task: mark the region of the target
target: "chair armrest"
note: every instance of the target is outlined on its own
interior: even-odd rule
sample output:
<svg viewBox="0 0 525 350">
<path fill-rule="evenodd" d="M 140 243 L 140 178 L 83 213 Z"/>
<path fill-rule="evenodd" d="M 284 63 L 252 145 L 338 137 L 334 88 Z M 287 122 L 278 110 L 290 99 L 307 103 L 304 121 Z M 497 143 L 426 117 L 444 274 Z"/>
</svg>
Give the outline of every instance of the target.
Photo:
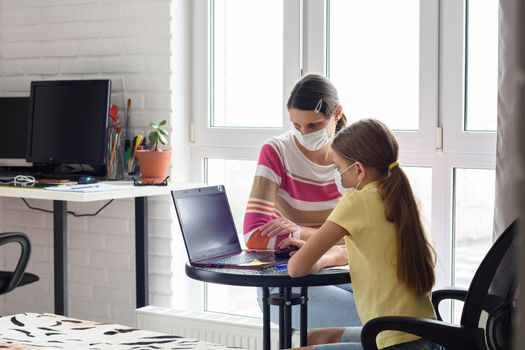
<svg viewBox="0 0 525 350">
<path fill-rule="evenodd" d="M 21 280 L 29 260 L 31 249 L 30 243 L 28 237 L 24 233 L 18 232 L 9 232 L 5 233 L 0 233 L 0 246 L 11 243 L 17 243 L 21 246 L 21 251 L 19 259 L 12 276 L 9 280 L 5 289 L 0 291 L 0 294 L 6 293 L 12 290 L 17 287 Z"/>
<path fill-rule="evenodd" d="M 422 318 L 387 316 L 373 319 L 366 323 L 362 329 L 361 338 L 362 345 L 365 350 L 377 350 L 376 338 L 379 333 L 386 330 L 391 330 L 400 331 L 413 334 L 445 347 L 447 350 L 484 349 L 484 331 L 480 328 L 469 328 L 440 321 Z"/>
<path fill-rule="evenodd" d="M 439 312 L 439 305 L 441 301 L 450 299 L 462 301 L 465 301 L 467 294 L 467 290 L 461 288 L 449 287 L 445 289 L 436 290 L 432 292 L 432 303 L 438 320 L 443 320 Z"/>
</svg>

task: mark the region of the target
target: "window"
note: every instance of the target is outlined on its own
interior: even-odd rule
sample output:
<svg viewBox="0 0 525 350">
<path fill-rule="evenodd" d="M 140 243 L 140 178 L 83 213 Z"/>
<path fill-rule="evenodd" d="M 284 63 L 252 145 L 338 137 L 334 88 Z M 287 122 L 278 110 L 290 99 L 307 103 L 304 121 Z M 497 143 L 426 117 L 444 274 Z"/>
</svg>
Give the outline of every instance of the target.
<svg viewBox="0 0 525 350">
<path fill-rule="evenodd" d="M 491 246 L 493 239 L 492 230 L 493 224 L 495 181 L 495 170 L 455 168 L 454 173 L 454 206 L 455 210 L 454 241 L 454 261 L 456 267 L 454 271 L 454 284 L 468 289 L 474 273 Z"/>
<path fill-rule="evenodd" d="M 242 226 L 244 213 L 252 183 L 252 179 L 257 163 L 256 161 L 221 159 L 205 159 L 205 166 L 206 182 L 210 185 L 224 185 L 227 190 L 227 195 L 238 232 L 239 240 L 243 243 L 243 237 Z M 260 310 L 256 302 L 257 296 L 256 288 L 233 287 L 215 284 L 207 284 L 206 291 L 205 310 L 256 317 L 260 317 Z M 225 303 L 224 300 L 228 300 L 232 302 Z"/>
<path fill-rule="evenodd" d="M 491 246 L 493 241 L 492 229 L 493 224 L 495 181 L 495 171 L 491 169 L 480 169 L 454 168 L 454 208 L 455 218 L 454 222 L 453 259 L 453 285 L 468 289 L 475 272 Z M 453 302 L 453 319 L 455 323 L 460 321 L 463 302 Z"/>
<path fill-rule="evenodd" d="M 282 127 L 283 95 L 283 6 L 280 0 L 215 0 L 210 3 L 211 7 L 211 54 L 212 88 L 210 92 L 212 103 L 210 126 L 215 127 Z"/>
<path fill-rule="evenodd" d="M 370 1 L 331 0 L 329 12 L 329 58 L 328 67 L 330 77 L 339 91 L 341 100 L 352 121 L 367 117 L 379 118 L 392 128 L 399 130 L 419 130 L 419 0 L 401 1 L 382 0 Z"/>
<path fill-rule="evenodd" d="M 432 192 L 432 168 L 428 167 L 412 167 L 408 166 L 403 168 L 410 182 L 412 189 L 420 207 L 420 209 L 426 225 L 430 228 L 431 222 Z"/>
<path fill-rule="evenodd" d="M 360 1 L 353 0 L 197 0 L 192 3 L 194 13 L 193 36 L 193 117 L 192 173 L 194 180 L 226 185 L 240 236 L 244 210 L 249 193 L 260 146 L 268 138 L 282 133 L 290 128 L 289 117 L 284 105 L 292 87 L 302 74 L 315 72 L 328 75 L 338 89 L 342 105 L 351 122 L 369 116 L 381 119 L 395 131 L 401 149 L 400 162 L 410 180 L 432 234 L 432 240 L 438 255 L 438 286 L 469 283 L 473 273 L 492 241 L 492 212 L 494 184 L 497 72 L 497 1 L 439 0 Z M 260 315 L 255 289 L 221 286 L 209 284 L 202 305 L 206 310 L 254 316 Z M 474 238 L 479 246 L 479 253 L 464 252 Z"/>
<path fill-rule="evenodd" d="M 470 1 L 448 2 L 443 3 L 444 14 L 448 15 L 447 29 L 442 30 L 442 72 L 440 73 L 442 102 L 440 107 L 444 135 L 443 144 L 443 155 L 446 160 L 443 170 L 449 183 L 444 187 L 451 196 L 444 201 L 450 213 L 442 213 L 449 216 L 444 233 L 447 234 L 447 243 L 443 244 L 442 256 L 449 254 L 448 259 L 442 261 L 447 262 L 450 270 L 447 274 L 452 285 L 468 286 L 475 270 L 492 243 L 492 224 L 494 199 L 495 135 L 497 112 L 496 108 L 497 94 L 497 0 L 481 2 Z M 467 245 L 472 243 L 479 247 L 475 253 L 472 249 L 465 250 Z"/>
<path fill-rule="evenodd" d="M 498 52 L 497 48 L 498 42 L 498 1 L 493 0 L 489 1 L 468 1 L 466 21 L 466 36 L 467 42 L 466 49 L 466 99 L 465 130 L 472 131 L 495 131 L 497 115 L 497 94 Z"/>
<path fill-rule="evenodd" d="M 205 166 L 206 182 L 210 185 L 224 185 L 227 190 L 227 194 L 234 219 L 237 228 L 242 228 L 243 217 L 252 183 L 253 175 L 255 172 L 257 162 L 253 160 L 248 161 L 244 160 L 218 159 L 213 159 L 209 158 L 205 160 Z M 239 239 L 242 243 L 242 230 L 238 230 Z"/>
</svg>

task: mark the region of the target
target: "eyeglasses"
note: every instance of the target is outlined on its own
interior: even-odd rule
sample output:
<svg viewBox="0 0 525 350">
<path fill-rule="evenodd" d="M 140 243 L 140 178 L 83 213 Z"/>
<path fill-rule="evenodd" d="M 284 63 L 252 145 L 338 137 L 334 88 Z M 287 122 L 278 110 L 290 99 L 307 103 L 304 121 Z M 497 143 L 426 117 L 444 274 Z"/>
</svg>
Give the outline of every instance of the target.
<svg viewBox="0 0 525 350">
<path fill-rule="evenodd" d="M 168 175 L 165 179 L 159 182 L 148 181 L 144 182 L 143 179 L 137 179 L 134 177 L 132 177 L 134 186 L 167 186 L 168 182 L 169 181 L 167 181 L 169 177 Z"/>
</svg>

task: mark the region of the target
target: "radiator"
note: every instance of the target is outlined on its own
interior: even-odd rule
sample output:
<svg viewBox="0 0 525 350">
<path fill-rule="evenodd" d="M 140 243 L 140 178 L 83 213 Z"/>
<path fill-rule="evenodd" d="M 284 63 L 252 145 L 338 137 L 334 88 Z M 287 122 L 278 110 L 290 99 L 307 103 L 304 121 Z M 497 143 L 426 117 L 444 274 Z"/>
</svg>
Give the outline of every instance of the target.
<svg viewBox="0 0 525 350">
<path fill-rule="evenodd" d="M 263 339 L 262 335 L 263 331 L 262 319 L 223 314 L 208 312 L 199 312 L 185 311 L 153 306 L 147 306 L 136 310 L 136 314 L 137 328 L 177 335 L 218 344 L 226 346 L 247 349 L 262 350 Z M 272 324 L 271 329 L 271 349 L 279 349 L 278 338 L 278 330 L 277 326 Z M 295 332 L 292 338 L 292 345 L 295 347 L 299 346 L 299 332 Z"/>
</svg>

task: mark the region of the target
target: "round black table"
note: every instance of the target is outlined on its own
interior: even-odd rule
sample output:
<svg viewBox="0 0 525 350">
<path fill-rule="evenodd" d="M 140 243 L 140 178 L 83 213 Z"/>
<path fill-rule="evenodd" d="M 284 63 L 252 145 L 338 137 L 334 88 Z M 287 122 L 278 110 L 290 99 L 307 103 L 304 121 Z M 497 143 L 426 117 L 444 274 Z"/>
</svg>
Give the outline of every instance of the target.
<svg viewBox="0 0 525 350">
<path fill-rule="evenodd" d="M 305 347 L 307 338 L 307 287 L 342 284 L 350 282 L 350 275 L 348 269 L 344 268 L 338 269 L 331 268 L 322 270 L 317 273 L 297 278 L 290 277 L 286 269 L 271 268 L 259 270 L 194 267 L 187 263 L 185 267 L 185 271 L 188 277 L 204 282 L 214 283 L 237 286 L 245 286 L 262 287 L 263 293 L 262 301 L 263 307 L 263 349 L 269 350 L 271 341 L 270 330 L 270 305 L 279 305 L 279 347 L 282 349 L 291 347 L 292 330 L 291 325 L 292 305 L 300 304 L 300 344 Z M 301 287 L 301 294 L 292 294 L 292 287 Z M 269 287 L 279 287 L 279 293 L 269 293 Z"/>
</svg>

